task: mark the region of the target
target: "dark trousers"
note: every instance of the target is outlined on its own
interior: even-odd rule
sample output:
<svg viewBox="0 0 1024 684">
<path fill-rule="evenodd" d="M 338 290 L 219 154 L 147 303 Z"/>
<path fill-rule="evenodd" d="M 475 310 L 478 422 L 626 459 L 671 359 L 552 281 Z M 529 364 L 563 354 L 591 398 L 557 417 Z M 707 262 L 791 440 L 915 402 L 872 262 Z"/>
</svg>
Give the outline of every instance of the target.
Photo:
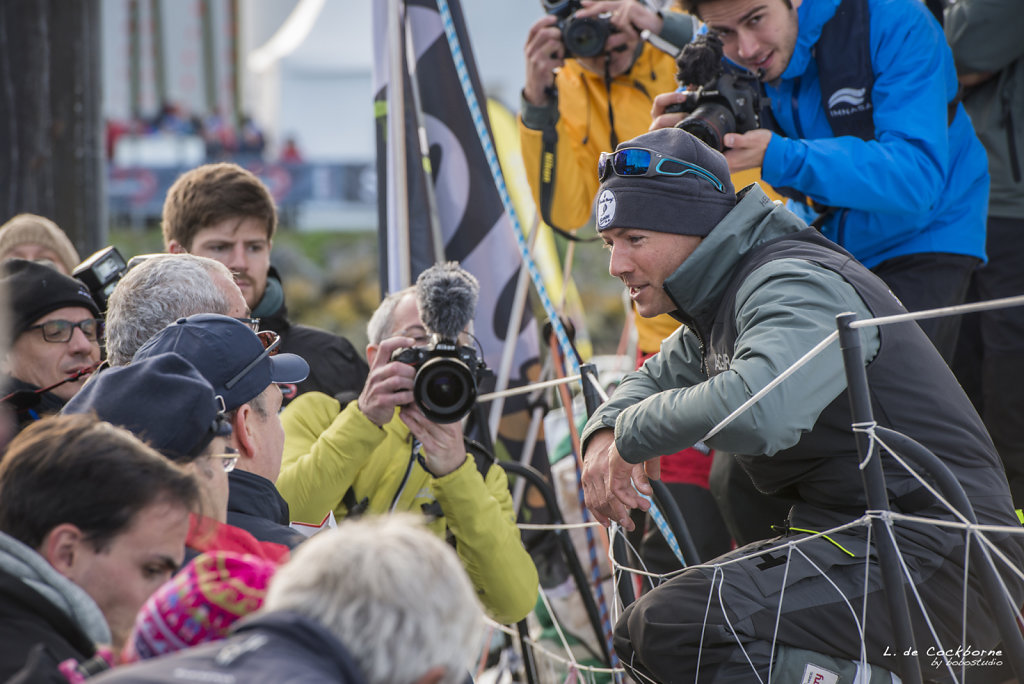
<svg viewBox="0 0 1024 684">
<path fill-rule="evenodd" d="M 958 344 L 952 366 L 955 374 L 982 417 L 1003 462 L 1016 507 L 1024 507 L 1024 305 L 970 314 L 963 317 Z M 1024 295 L 1024 219 L 989 217 L 987 247 L 989 262 L 974 272 L 967 295 L 968 303 Z"/>
<path fill-rule="evenodd" d="M 964 302 L 972 274 L 980 262 L 977 258 L 964 255 L 941 253 L 922 253 L 891 258 L 878 265 L 871 270 L 883 280 L 900 300 L 906 309 L 911 312 L 957 305 Z M 959 316 L 945 316 L 917 321 L 947 363 L 951 363 L 956 348 L 960 325 Z"/>
<path fill-rule="evenodd" d="M 875 548 L 867 545 L 863 529 L 851 529 L 831 535 L 843 550 L 821 537 L 799 546 L 800 552 L 779 548 L 780 539 L 758 542 L 725 555 L 720 562 L 744 556 L 743 560 L 717 567 L 692 567 L 627 606 L 615 627 L 614 648 L 626 669 L 642 674 L 636 680 L 676 683 L 748 684 L 759 677 L 766 682 L 774 645 L 784 644 L 847 660 L 859 660 L 862 638 L 857 627 L 867 590 L 867 620 L 862 626 L 867 662 L 889 670 L 896 666 L 890 654 L 900 647 L 892 629 Z M 908 569 L 944 647 L 961 645 L 963 581 L 963 536 L 955 534 L 932 534 L 927 547 L 914 542 L 929 537 L 914 533 L 897 537 Z M 966 642 L 977 648 L 998 649 L 1000 638 L 986 603 L 973 584 L 967 590 Z M 935 644 L 916 601 L 909 610 L 926 680 L 947 681 L 949 676 L 926 654 Z M 1007 676 L 1002 669 L 968 666 L 966 682 L 1003 682 Z M 829 529 L 829 522 L 801 519 L 796 522 L 813 529 Z M 1008 580 L 1017 599 L 1020 587 Z M 865 583 L 865 555 L 869 558 Z"/>
</svg>

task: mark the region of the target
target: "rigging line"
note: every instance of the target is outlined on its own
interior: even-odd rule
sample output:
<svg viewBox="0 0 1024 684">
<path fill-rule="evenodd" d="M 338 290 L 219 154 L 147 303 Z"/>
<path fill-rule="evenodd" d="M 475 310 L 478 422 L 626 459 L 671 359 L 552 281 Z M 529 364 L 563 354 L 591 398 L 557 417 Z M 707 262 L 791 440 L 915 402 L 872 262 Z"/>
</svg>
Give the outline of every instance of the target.
<svg viewBox="0 0 1024 684">
<path fill-rule="evenodd" d="M 860 328 L 959 314 L 1024 305 L 1024 295 L 1015 296 L 982 302 L 940 308 L 890 316 L 866 319 L 855 321 L 850 324 L 850 328 Z M 828 336 L 763 388 L 748 399 L 708 432 L 700 441 L 705 441 L 717 434 L 751 406 L 800 368 L 820 353 L 839 336 L 837 330 Z"/>
<path fill-rule="evenodd" d="M 918 590 L 917 585 L 911 575 L 902 552 L 900 548 L 890 519 L 886 521 L 885 529 L 891 540 L 904 577 L 912 592 L 934 642 L 935 646 L 944 654 L 946 650 L 939 637 Z M 943 654 L 943 660 L 950 675 L 956 682 L 956 676 L 953 671 L 948 657 Z"/>
<path fill-rule="evenodd" d="M 542 381 L 518 387 L 478 395 L 477 400 L 478 403 L 490 401 L 499 397 L 506 397 L 529 393 L 538 390 L 578 381 L 582 378 L 580 374 L 575 374 L 550 380 Z"/>
<path fill-rule="evenodd" d="M 485 119 L 474 90 L 447 0 L 436 0 L 445 34 L 463 93 L 494 182 L 505 210 L 509 218 L 521 257 L 529 272 L 530 277 L 546 314 L 551 321 L 553 331 L 573 373 L 580 373 L 579 366 L 565 328 L 558 316 L 539 271 L 531 255 L 519 220 L 509 194 L 490 134 L 485 124 Z"/>
<path fill-rule="evenodd" d="M 980 302 L 938 308 L 902 314 L 866 319 L 855 321 L 850 324 L 850 328 L 857 328 L 934 318 L 952 315 L 976 312 L 1024 305 L 1024 295 L 1015 296 Z"/>
<path fill-rule="evenodd" d="M 708 432 L 700 441 L 705 442 L 717 434 L 751 406 L 820 353 L 838 338 L 838 330 L 831 333 L 792 365 L 775 378 L 759 391 L 753 395 L 725 418 Z"/>
</svg>

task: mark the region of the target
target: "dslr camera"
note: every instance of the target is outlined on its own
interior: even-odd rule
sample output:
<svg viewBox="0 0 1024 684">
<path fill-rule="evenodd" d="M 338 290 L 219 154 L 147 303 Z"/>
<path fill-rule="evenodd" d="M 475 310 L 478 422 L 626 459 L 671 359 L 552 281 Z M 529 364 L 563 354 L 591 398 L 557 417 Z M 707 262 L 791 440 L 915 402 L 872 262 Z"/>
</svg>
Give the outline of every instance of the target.
<svg viewBox="0 0 1024 684">
<path fill-rule="evenodd" d="M 392 355 L 392 359 L 416 367 L 413 392 L 415 402 L 427 418 L 436 423 L 453 423 L 459 421 L 467 415 L 475 403 L 478 392 L 477 384 L 486 370 L 486 366 L 473 347 L 461 345 L 450 339 L 436 336 L 429 345 L 398 350 Z"/>
<path fill-rule="evenodd" d="M 562 34 L 562 41 L 568 54 L 574 57 L 588 58 L 601 54 L 607 39 L 614 29 L 609 18 L 604 16 L 592 17 L 576 17 L 576 12 L 582 8 L 580 0 L 542 0 L 542 4 L 546 12 L 558 18 L 557 25 Z"/>
<path fill-rule="evenodd" d="M 710 31 L 686 46 L 678 58 L 679 71 L 676 79 L 683 86 L 698 85 L 696 90 L 688 92 L 686 100 L 666 108 L 666 112 L 685 112 L 689 115 L 675 126 L 685 130 L 718 151 L 724 151 L 724 136 L 728 133 L 743 133 L 761 127 L 762 108 L 767 101 L 762 95 L 760 77 L 723 60 L 721 39 Z"/>
</svg>

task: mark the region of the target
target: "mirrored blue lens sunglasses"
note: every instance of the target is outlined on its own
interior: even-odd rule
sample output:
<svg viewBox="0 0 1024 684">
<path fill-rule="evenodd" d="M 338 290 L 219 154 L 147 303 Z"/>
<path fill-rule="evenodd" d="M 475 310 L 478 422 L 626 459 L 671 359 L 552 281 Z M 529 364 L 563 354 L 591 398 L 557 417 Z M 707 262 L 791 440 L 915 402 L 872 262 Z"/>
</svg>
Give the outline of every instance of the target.
<svg viewBox="0 0 1024 684">
<path fill-rule="evenodd" d="M 717 191 L 725 193 L 725 186 L 713 173 L 695 164 L 664 155 L 655 151 L 644 148 L 624 148 L 611 153 L 603 152 L 600 156 L 598 166 L 599 181 L 604 181 L 612 171 L 620 177 L 682 176 L 692 174 L 709 182 Z"/>
</svg>

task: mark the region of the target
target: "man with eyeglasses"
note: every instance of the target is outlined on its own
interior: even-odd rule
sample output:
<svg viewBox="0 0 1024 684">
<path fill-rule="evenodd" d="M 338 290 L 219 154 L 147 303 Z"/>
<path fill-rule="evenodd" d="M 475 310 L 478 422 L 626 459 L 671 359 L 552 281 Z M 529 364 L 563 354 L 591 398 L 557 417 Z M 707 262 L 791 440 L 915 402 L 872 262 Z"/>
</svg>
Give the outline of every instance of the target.
<svg viewBox="0 0 1024 684">
<path fill-rule="evenodd" d="M 0 265 L 3 290 L 7 292 L 10 302 L 10 346 L 3 360 L 2 370 L 6 377 L 3 402 L 14 410 L 19 428 L 45 415 L 57 413 L 64 404 L 80 390 L 86 379 L 100 361 L 100 345 L 103 333 L 103 324 L 99 317 L 99 310 L 84 284 L 44 264 L 20 259 L 11 259 Z"/>
<path fill-rule="evenodd" d="M 229 475 L 228 523 L 246 530 L 258 539 L 294 547 L 303 537 L 288 527 L 290 520 L 288 505 L 274 486 L 280 472 L 284 435 L 279 415 L 283 395 L 277 383 L 300 383 L 308 372 L 308 364 L 298 355 L 278 352 L 281 340 L 276 333 L 265 331 L 258 334 L 242 321 L 216 314 L 201 314 L 177 320 L 155 335 L 137 351 L 132 364 L 160 354 L 172 351 L 188 360 L 213 387 L 232 426 L 231 446 L 238 452 L 237 465 Z"/>
<path fill-rule="evenodd" d="M 667 127 L 627 141 L 601 160 L 598 230 L 609 251 L 609 273 L 623 281 L 642 316 L 670 313 L 684 325 L 663 343 L 660 353 L 625 378 L 583 430 L 585 502 L 600 522 L 632 529 L 629 510 L 649 508 L 650 478 L 658 478 L 658 454 L 693 445 L 836 329 L 836 315 L 852 311 L 860 320 L 906 312 L 884 282 L 753 184 L 735 194 L 725 157 L 682 130 Z M 824 537 L 814 535 L 858 520 L 867 508 L 840 351 L 835 343 L 706 440 L 710 447 L 733 454 L 761 492 L 784 492 L 795 499 L 782 536 L 749 545 L 682 572 L 627 607 L 615 628 L 615 652 L 640 681 L 708 681 L 723 682 L 778 681 L 854 681 L 863 652 L 868 666 L 884 679 L 894 662 L 885 649 L 898 641 L 884 610 L 881 571 L 865 527 L 857 524 Z M 981 421 L 938 351 L 914 322 L 860 329 L 863 356 L 877 425 L 899 431 L 931 450 L 960 481 L 980 523 L 1018 525 L 1002 466 Z M 942 643 L 969 643 L 979 648 L 998 648 L 1000 638 L 987 603 L 973 580 L 965 586 L 965 551 L 962 531 L 903 521 L 893 530 L 909 576 Z M 884 473 L 894 511 L 943 520 L 952 515 L 910 474 L 887 459 Z M 1021 540 L 996 533 L 988 538 L 1018 567 L 1024 560 Z M 1020 605 L 1024 587 L 1004 574 L 1012 605 Z M 909 613 L 915 634 L 931 634 L 916 606 Z M 863 626 L 852 618 L 849 605 L 860 606 L 865 599 L 870 607 Z M 971 617 L 962 625 L 963 602 L 949 597 L 964 597 Z M 920 653 L 935 645 L 921 638 Z"/>
<path fill-rule="evenodd" d="M 451 535 L 480 599 L 490 616 L 501 623 L 515 623 L 529 614 L 537 599 L 538 575 L 532 559 L 522 545 L 506 474 L 488 455 L 466 443 L 461 422 L 441 424 L 427 418 L 413 400 L 414 366 L 392 359 L 397 350 L 428 344 L 431 334 L 420 317 L 415 287 L 385 296 L 367 325 L 367 356 L 372 370 L 359 397 L 345 405 L 319 392 L 309 392 L 297 398 L 281 415 L 286 429 L 286 452 L 279 487 L 293 508 L 295 520 L 318 525 L 332 510 L 337 519 L 405 511 L 426 514 L 431 529 L 440 536 Z"/>
<path fill-rule="evenodd" d="M 229 475 L 235 467 L 240 455 L 231 447 L 231 424 L 224 410 L 224 403 L 208 380 L 185 358 L 175 353 L 160 353 L 127 365 L 108 369 L 87 385 L 64 407 L 62 414 L 94 414 L 102 420 L 129 430 L 156 450 L 194 476 L 200 491 L 199 506 L 193 511 L 187 543 L 189 550 L 188 558 L 203 551 L 226 550 L 254 554 L 276 561 L 288 555 L 288 547 L 271 542 L 260 542 L 245 530 L 228 524 Z"/>
</svg>

